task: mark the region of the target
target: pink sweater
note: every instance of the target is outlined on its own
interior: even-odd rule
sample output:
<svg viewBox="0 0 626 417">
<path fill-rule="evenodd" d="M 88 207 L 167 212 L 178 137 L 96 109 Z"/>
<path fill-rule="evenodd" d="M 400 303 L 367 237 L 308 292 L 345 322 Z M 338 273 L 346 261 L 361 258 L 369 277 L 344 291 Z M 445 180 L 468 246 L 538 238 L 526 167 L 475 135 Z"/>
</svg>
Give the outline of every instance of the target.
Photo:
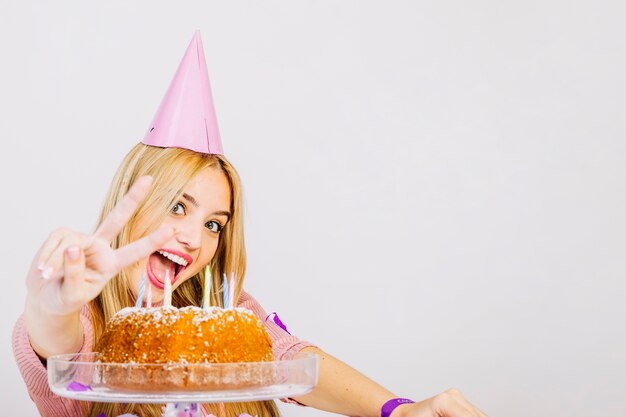
<svg viewBox="0 0 626 417">
<path fill-rule="evenodd" d="M 76 417 L 82 415 L 80 401 L 57 396 L 50 390 L 47 380 L 47 370 L 31 347 L 25 325 L 23 316 L 21 316 L 15 326 L 12 339 L 14 355 L 30 396 L 37 407 L 42 417 Z M 269 319 L 265 324 L 273 343 L 273 351 L 276 360 L 289 360 L 302 349 L 313 345 L 290 335 Z M 84 340 L 79 353 L 91 352 L 93 348 L 93 326 L 86 306 L 81 312 L 81 321 L 83 326 Z M 265 321 L 267 314 L 257 301 L 247 293 L 242 291 L 238 303 L 238 307 L 244 307 L 253 311 L 257 317 Z M 296 402 L 288 399 L 287 402 Z"/>
</svg>

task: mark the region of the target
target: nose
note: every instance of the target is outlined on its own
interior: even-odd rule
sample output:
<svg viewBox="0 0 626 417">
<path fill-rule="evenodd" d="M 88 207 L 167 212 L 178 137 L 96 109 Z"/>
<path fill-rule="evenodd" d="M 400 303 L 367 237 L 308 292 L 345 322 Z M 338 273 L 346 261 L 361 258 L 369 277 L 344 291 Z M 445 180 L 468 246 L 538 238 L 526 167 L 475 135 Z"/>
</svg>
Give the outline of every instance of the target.
<svg viewBox="0 0 626 417">
<path fill-rule="evenodd" d="M 202 228 L 197 226 L 191 220 L 186 222 L 181 222 L 174 226 L 175 233 L 175 237 L 178 242 L 189 250 L 194 250 L 199 248 L 201 243 L 201 238 Z"/>
</svg>

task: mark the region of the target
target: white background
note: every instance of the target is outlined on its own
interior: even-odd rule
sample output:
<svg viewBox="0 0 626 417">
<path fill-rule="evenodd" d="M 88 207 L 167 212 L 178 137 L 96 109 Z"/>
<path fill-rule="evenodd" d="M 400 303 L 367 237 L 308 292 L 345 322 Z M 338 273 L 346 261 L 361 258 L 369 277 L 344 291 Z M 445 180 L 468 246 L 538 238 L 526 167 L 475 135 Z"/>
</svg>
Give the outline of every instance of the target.
<svg viewBox="0 0 626 417">
<path fill-rule="evenodd" d="M 91 231 L 110 181 L 124 154 L 143 136 L 195 29 L 201 29 L 225 151 L 243 178 L 247 202 L 248 288 L 269 311 L 278 311 L 291 331 L 336 355 L 401 396 L 423 399 L 454 386 L 491 416 L 626 416 L 626 281 L 626 118 L 626 40 L 624 3 L 619 1 L 222 1 L 81 1 L 45 2 L 1 0 L 0 13 L 0 133 L 1 137 L 3 289 L 1 293 L 1 415 L 37 415 L 12 358 L 9 334 L 25 300 L 24 275 L 36 250 L 52 229 L 62 226 Z M 286 416 L 322 416 L 322 412 L 285 405 Z"/>
</svg>

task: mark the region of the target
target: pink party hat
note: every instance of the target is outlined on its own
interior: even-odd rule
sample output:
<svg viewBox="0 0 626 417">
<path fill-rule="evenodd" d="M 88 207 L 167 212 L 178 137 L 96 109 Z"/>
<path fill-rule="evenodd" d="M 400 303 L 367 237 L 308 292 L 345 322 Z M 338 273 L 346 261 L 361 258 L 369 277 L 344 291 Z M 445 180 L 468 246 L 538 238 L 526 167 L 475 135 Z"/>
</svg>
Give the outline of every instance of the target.
<svg viewBox="0 0 626 417">
<path fill-rule="evenodd" d="M 223 154 L 223 151 L 212 96 L 204 53 L 199 31 L 196 31 L 154 118 L 142 142 L 147 145 L 162 147 L 169 147 L 182 148 L 208 154 Z"/>
</svg>

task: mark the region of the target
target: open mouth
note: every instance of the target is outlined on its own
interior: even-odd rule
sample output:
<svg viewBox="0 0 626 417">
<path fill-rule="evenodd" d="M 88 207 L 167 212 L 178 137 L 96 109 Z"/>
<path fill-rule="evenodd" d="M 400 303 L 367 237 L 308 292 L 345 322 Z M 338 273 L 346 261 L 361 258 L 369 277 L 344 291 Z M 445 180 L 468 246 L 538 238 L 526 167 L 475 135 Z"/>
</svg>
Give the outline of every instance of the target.
<svg viewBox="0 0 626 417">
<path fill-rule="evenodd" d="M 187 254 L 171 249 L 161 248 L 150 255 L 147 263 L 146 270 L 147 275 L 152 285 L 160 289 L 164 289 L 164 285 L 167 273 L 173 285 L 181 274 L 194 260 Z"/>
</svg>

